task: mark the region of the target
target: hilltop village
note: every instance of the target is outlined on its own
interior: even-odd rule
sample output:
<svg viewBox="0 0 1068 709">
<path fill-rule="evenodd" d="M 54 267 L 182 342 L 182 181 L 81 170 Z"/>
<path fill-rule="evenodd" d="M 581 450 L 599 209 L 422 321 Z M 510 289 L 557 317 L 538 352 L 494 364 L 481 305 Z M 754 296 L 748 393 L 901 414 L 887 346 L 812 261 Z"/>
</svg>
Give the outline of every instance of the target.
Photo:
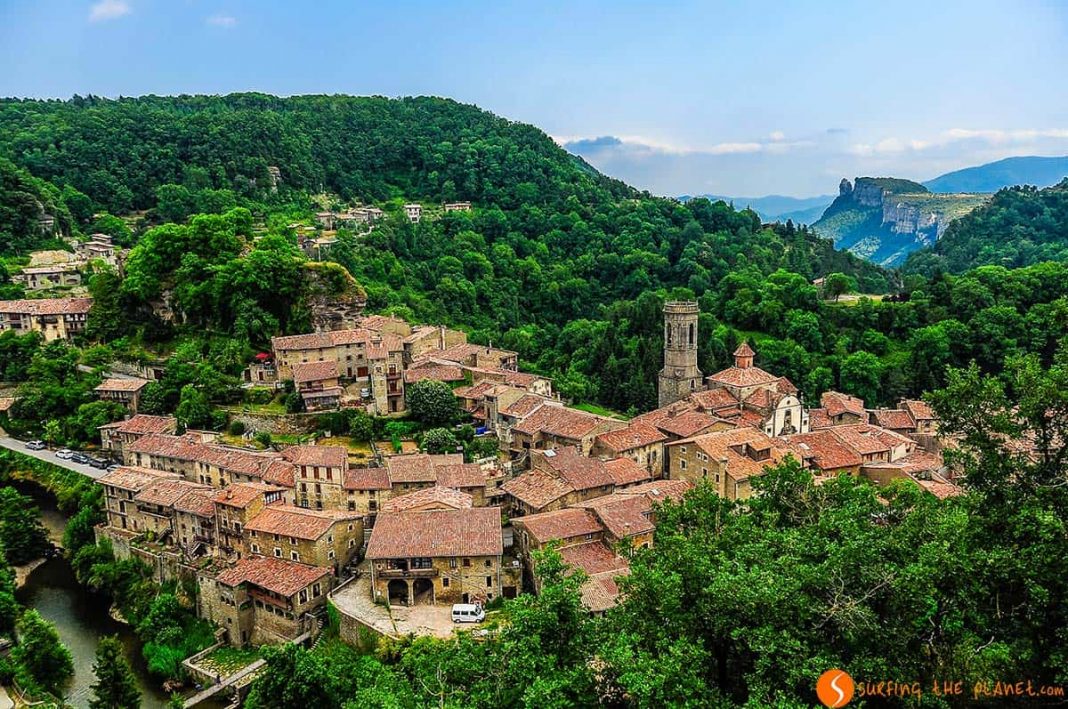
<svg viewBox="0 0 1068 709">
<path fill-rule="evenodd" d="M 734 353 L 734 366 L 706 375 L 697 368 L 697 303 L 672 301 L 664 306 L 664 367 L 659 376 L 659 407 L 626 420 L 565 405 L 546 377 L 520 371 L 516 352 L 468 342 L 465 333 L 440 326 L 412 324 L 394 316 L 367 315 L 334 329 L 273 338 L 271 351 L 259 354 L 245 372 L 246 387 L 291 388 L 302 399 L 305 419 L 351 409 L 391 417 L 406 413 L 411 387 L 428 380 L 447 386 L 480 437 L 497 439 L 499 453 L 466 460 L 462 450 L 430 453 L 404 446 L 374 446 L 371 456 L 355 455 L 331 436 L 259 450 L 211 431 L 181 430 L 175 417 L 137 414 L 140 393 L 149 380 L 127 375 L 106 379 L 97 389 L 98 397 L 124 405 L 130 415 L 100 428 L 103 449 L 117 462 L 98 481 L 105 491 L 107 521 L 95 530 L 121 558 L 137 558 L 150 566 L 157 581 L 194 577 L 199 588 L 197 613 L 220 627 L 224 641 L 239 647 L 313 638 L 324 625 L 328 598 L 340 612 L 342 637 L 354 639 L 367 630 L 386 636 L 452 633 L 450 607 L 456 603 L 487 605 L 525 592 L 536 593 L 535 552 L 553 545 L 568 565 L 585 573 L 581 600 L 590 613 L 602 613 L 620 601 L 619 577 L 628 574 L 627 548 L 651 546 L 657 506 L 667 500 L 679 501 L 695 484 L 708 484 L 723 498 L 743 501 L 754 494 L 753 481 L 790 456 L 822 482 L 844 473 L 882 485 L 905 477 L 939 498 L 960 492 L 940 454 L 945 444 L 930 406 L 919 400 L 905 400 L 895 409 L 871 409 L 860 399 L 829 390 L 812 406 L 790 380 L 757 367 L 759 352 L 745 342 Z M 41 332 L 46 339 L 68 339 L 82 328 L 90 301 L 70 298 L 2 303 L 0 329 Z M 278 413 L 278 421 L 251 418 L 246 441 L 261 427 L 292 417 Z"/>
</svg>

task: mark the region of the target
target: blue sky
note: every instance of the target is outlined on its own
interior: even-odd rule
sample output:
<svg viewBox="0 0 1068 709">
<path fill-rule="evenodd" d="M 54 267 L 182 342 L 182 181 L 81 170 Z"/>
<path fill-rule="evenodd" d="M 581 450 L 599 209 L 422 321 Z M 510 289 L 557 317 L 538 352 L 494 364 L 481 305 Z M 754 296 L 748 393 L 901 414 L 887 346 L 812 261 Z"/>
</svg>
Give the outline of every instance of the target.
<svg viewBox="0 0 1068 709">
<path fill-rule="evenodd" d="M 243 0 L 0 0 L 0 95 L 46 97 L 262 91 L 280 94 L 327 93 L 449 96 L 540 127 L 608 173 L 660 194 L 711 193 L 746 196 L 774 193 L 802 196 L 834 192 L 841 177 L 874 174 L 926 179 L 946 171 L 1011 155 L 1068 153 L 1068 3 L 1059 1 L 791 2 L 362 2 Z"/>
</svg>

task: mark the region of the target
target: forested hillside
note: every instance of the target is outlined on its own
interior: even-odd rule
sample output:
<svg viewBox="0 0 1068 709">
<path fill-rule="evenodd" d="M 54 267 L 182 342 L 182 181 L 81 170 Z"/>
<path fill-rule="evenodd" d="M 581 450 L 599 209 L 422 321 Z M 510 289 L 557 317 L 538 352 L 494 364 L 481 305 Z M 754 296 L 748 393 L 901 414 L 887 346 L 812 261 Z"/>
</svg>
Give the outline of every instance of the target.
<svg viewBox="0 0 1068 709">
<path fill-rule="evenodd" d="M 952 223 L 942 238 L 930 247 L 912 255 L 904 266 L 904 271 L 929 274 L 941 270 L 956 273 L 987 264 L 1017 267 L 1045 261 L 1068 261 L 1068 179 L 1059 184 L 1045 189 L 1028 186 L 1010 188 L 999 191 L 990 202 Z"/>
</svg>

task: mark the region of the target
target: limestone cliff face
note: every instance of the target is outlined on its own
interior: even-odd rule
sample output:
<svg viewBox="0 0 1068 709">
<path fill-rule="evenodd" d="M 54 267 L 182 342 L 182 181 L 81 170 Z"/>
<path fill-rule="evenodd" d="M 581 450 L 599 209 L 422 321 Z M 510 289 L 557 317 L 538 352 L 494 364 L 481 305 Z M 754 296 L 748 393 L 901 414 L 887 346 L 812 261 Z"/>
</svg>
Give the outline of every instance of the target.
<svg viewBox="0 0 1068 709">
<path fill-rule="evenodd" d="M 932 194 L 921 184 L 902 179 L 859 177 L 852 183 L 846 178 L 839 185 L 839 196 L 813 226 L 820 233 L 833 239 L 837 247 L 851 250 L 861 256 L 884 265 L 897 265 L 912 251 L 935 242 L 944 233 L 951 221 L 961 216 L 988 199 L 990 195 L 956 194 Z"/>
</svg>

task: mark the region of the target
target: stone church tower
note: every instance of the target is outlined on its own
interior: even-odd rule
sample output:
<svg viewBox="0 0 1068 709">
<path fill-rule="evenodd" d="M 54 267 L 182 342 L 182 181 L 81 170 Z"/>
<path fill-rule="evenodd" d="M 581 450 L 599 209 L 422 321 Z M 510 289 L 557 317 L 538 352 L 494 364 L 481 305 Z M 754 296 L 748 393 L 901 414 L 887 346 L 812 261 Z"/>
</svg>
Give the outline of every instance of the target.
<svg viewBox="0 0 1068 709">
<path fill-rule="evenodd" d="M 703 389 L 703 376 L 698 367 L 697 330 L 699 311 L 698 303 L 694 301 L 668 301 L 664 307 L 664 367 L 659 374 L 658 387 L 659 406 L 663 407 L 676 401 L 686 398 L 690 393 Z"/>
</svg>

